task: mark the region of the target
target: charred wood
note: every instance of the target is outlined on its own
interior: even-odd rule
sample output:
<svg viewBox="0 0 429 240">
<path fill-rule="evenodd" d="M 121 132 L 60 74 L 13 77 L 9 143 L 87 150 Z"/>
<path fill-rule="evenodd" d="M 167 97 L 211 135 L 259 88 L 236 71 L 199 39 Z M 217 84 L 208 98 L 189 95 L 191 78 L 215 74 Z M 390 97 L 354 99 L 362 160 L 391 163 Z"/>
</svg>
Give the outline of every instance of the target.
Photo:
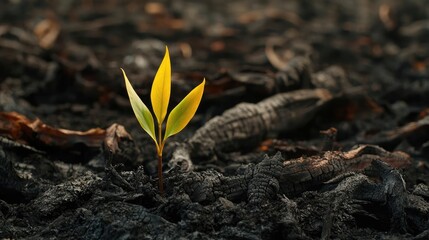
<svg viewBox="0 0 429 240">
<path fill-rule="evenodd" d="M 214 152 L 218 151 L 223 152 L 229 152 L 246 149 L 251 149 L 258 145 L 261 141 L 270 136 L 283 132 L 301 127 L 310 121 L 314 116 L 332 97 L 330 93 L 324 89 L 316 89 L 312 90 L 300 90 L 287 93 L 278 94 L 272 97 L 266 99 L 256 104 L 244 103 L 238 105 L 226 111 L 220 116 L 215 117 L 210 120 L 191 137 L 188 142 L 177 147 L 170 162 L 170 166 L 183 165 L 187 168 L 183 170 L 191 170 L 190 166 L 191 160 L 198 160 L 211 158 Z"/>
<path fill-rule="evenodd" d="M 177 185 L 177 182 L 183 182 L 182 186 L 193 201 L 202 202 L 211 202 L 220 197 L 224 197 L 233 201 L 246 200 L 250 203 L 255 204 L 263 203 L 273 198 L 278 194 L 284 194 L 287 196 L 294 196 L 306 191 L 319 188 L 327 181 L 343 173 L 355 171 L 361 171 L 365 169 L 375 160 L 383 161 L 396 168 L 405 168 L 409 166 L 411 162 L 410 157 L 406 154 L 402 152 L 388 152 L 383 149 L 376 146 L 367 145 L 363 145 L 347 152 L 332 151 L 326 152 L 322 156 L 303 157 L 285 161 L 279 153 L 271 157 L 266 156 L 261 162 L 256 165 L 250 164 L 243 173 L 232 177 L 226 177 L 221 174 L 214 171 L 196 172 L 190 172 L 183 179 L 179 180 L 174 177 L 168 181 L 173 185 Z"/>
<path fill-rule="evenodd" d="M 58 185 L 52 187 L 46 191 L 31 204 L 32 209 L 38 214 L 38 217 L 55 217 L 62 212 L 68 209 L 77 207 L 84 201 L 88 199 L 94 192 L 97 188 L 101 186 L 102 179 L 91 173 L 89 173 L 86 175 L 78 178 Z"/>
</svg>

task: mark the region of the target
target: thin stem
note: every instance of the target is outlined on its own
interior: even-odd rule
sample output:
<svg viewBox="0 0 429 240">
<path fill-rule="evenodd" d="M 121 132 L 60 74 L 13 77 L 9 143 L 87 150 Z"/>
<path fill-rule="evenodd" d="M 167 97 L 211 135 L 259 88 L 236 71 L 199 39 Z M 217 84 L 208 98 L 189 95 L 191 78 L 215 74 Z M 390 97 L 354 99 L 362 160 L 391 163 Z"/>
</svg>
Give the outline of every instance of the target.
<svg viewBox="0 0 429 240">
<path fill-rule="evenodd" d="M 163 183 L 162 166 L 162 149 L 158 154 L 158 182 L 160 194 L 162 195 L 164 194 Z"/>
<path fill-rule="evenodd" d="M 162 144 L 163 146 L 162 139 L 162 125 L 160 122 L 158 125 L 158 140 L 159 148 L 158 150 L 157 148 L 158 152 L 162 152 Z"/>
<path fill-rule="evenodd" d="M 162 153 L 164 145 L 164 143 L 162 140 L 162 124 L 158 124 L 158 138 L 159 144 L 157 149 L 158 155 L 158 182 L 160 194 L 163 195 L 163 184 L 162 165 Z"/>
</svg>

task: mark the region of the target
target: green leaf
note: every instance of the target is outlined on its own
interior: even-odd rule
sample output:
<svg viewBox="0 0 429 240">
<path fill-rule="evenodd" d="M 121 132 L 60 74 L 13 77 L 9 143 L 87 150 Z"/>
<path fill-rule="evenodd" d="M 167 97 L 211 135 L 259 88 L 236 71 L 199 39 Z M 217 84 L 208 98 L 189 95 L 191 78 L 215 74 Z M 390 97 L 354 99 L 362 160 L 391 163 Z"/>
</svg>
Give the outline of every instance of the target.
<svg viewBox="0 0 429 240">
<path fill-rule="evenodd" d="M 187 125 L 194 115 L 199 105 L 204 91 L 205 78 L 202 83 L 196 87 L 176 106 L 171 112 L 168 117 L 164 139 L 165 141 L 169 137 L 179 132 L 184 129 L 186 125 Z"/>
<path fill-rule="evenodd" d="M 169 53 L 167 46 L 166 45 L 166 49 L 164 57 L 155 76 L 152 86 L 151 93 L 151 97 L 152 107 L 155 115 L 157 119 L 158 125 L 161 125 L 164 120 L 166 115 L 170 97 L 171 85 L 171 69 Z"/>
<path fill-rule="evenodd" d="M 125 84 L 132 108 L 137 119 L 141 126 L 150 136 L 155 142 L 157 144 L 158 144 L 156 140 L 154 127 L 154 123 L 152 115 L 150 111 L 147 107 L 142 101 L 137 94 L 133 88 L 126 75 L 124 70 L 121 68 L 125 80 Z"/>
</svg>

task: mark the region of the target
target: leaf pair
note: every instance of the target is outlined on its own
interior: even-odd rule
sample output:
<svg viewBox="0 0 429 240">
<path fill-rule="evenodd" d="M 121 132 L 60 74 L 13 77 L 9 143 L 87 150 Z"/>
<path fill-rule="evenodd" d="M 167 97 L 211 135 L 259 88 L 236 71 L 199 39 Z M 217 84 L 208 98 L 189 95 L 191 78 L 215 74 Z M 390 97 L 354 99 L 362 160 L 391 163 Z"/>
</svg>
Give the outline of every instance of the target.
<svg viewBox="0 0 429 240">
<path fill-rule="evenodd" d="M 157 146 L 157 150 L 162 152 L 162 149 L 166 139 L 184 129 L 194 115 L 200 103 L 204 90 L 205 80 L 191 91 L 170 113 L 168 117 L 164 136 L 162 137 L 161 127 L 166 117 L 170 97 L 171 87 L 171 67 L 168 49 L 166 46 L 165 55 L 156 74 L 152 85 L 151 94 L 151 99 L 153 111 L 157 120 L 158 130 L 158 141 L 156 135 L 153 116 L 147 106 L 142 101 L 134 90 L 123 69 L 121 69 L 123 73 L 127 90 L 132 108 L 138 121 L 143 129 L 151 136 Z"/>
</svg>

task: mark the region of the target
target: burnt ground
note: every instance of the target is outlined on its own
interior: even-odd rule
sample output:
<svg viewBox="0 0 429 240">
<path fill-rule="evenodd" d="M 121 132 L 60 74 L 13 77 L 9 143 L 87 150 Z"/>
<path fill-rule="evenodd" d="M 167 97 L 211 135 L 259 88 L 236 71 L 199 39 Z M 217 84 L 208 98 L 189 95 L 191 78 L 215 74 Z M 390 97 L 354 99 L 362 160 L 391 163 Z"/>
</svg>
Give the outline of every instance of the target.
<svg viewBox="0 0 429 240">
<path fill-rule="evenodd" d="M 387 1 L 264 1 L 184 0 L 152 2 L 130 1 L 2 1 L 0 11 L 0 239 L 429 239 L 429 18 L 429 9 L 425 0 Z M 150 85 L 164 53 L 165 44 L 169 46 L 173 73 L 171 108 L 205 77 L 207 81 L 202 102 L 196 115 L 186 129 L 169 140 L 164 150 L 165 195 L 157 190 L 156 155 L 153 143 L 140 127 L 132 112 L 119 67 L 123 68 L 145 103 L 150 106 Z"/>
</svg>

